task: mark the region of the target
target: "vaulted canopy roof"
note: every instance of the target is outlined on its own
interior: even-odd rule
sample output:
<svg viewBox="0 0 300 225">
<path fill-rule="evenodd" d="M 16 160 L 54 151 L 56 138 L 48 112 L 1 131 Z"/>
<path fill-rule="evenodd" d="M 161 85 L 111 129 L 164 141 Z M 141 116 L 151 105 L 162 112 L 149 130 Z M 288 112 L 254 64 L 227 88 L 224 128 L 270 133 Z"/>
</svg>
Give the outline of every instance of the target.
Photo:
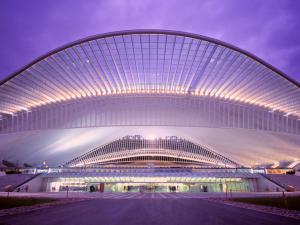
<svg viewBox="0 0 300 225">
<path fill-rule="evenodd" d="M 286 76 L 278 70 L 249 53 L 223 42 L 199 35 L 172 31 L 152 30 L 134 30 L 103 34 L 90 37 L 69 44 L 55 50 L 41 57 L 3 81 L 0 86 L 0 115 L 4 116 L 47 104 L 79 98 L 86 98 L 90 96 L 139 93 L 171 93 L 185 95 L 191 95 L 208 96 L 258 105 L 281 111 L 289 115 L 300 116 L 300 93 L 299 84 Z"/>
<path fill-rule="evenodd" d="M 111 142 L 102 146 L 100 146 L 66 163 L 67 166 L 76 167 L 91 166 L 118 163 L 131 163 L 140 161 L 145 167 L 150 161 L 163 162 L 170 161 L 168 162 L 187 164 L 194 164 L 199 166 L 214 167 L 238 167 L 239 165 L 235 162 L 206 147 L 175 136 L 150 140 L 152 139 L 146 139 L 139 135 L 132 136 L 126 136 L 120 139 Z"/>
</svg>

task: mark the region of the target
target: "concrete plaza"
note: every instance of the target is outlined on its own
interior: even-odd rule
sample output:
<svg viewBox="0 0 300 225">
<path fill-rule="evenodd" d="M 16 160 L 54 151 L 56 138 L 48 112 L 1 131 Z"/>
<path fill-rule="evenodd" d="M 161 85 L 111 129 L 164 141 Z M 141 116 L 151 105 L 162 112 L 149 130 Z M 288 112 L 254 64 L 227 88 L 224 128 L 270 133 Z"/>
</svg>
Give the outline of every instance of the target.
<svg viewBox="0 0 300 225">
<path fill-rule="evenodd" d="M 202 224 L 207 224 L 211 225 L 216 224 L 241 224 L 245 225 L 249 224 L 267 225 L 265 224 L 280 225 L 299 224 L 299 220 L 279 216 L 212 202 L 205 200 L 204 196 L 185 195 L 179 195 L 172 193 L 168 194 L 164 193 L 156 194 L 146 193 L 142 194 L 138 193 L 117 193 L 107 193 L 101 197 L 98 195 L 90 195 L 90 198 L 84 201 L 63 205 L 59 205 L 22 214 L 11 216 L 5 216 L 0 218 L 0 224 L 11 225 L 32 225 L 36 224 L 43 225 L 52 225 L 56 224 L 73 225 L 81 224 L 85 225 L 100 224 L 134 224 L 138 225 L 143 224 L 170 224 L 174 225 L 179 224 L 185 225 Z"/>
</svg>

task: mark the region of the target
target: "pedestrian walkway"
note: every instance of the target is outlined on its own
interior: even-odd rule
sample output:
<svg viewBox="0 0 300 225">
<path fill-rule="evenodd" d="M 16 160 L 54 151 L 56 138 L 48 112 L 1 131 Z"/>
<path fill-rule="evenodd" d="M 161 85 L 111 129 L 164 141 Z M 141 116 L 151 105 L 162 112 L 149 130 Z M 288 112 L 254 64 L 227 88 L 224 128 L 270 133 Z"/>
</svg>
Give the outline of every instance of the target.
<svg viewBox="0 0 300 225">
<path fill-rule="evenodd" d="M 1 217 L 1 224 L 22 225 L 26 224 L 53 225 L 61 224 L 68 225 L 81 225 L 112 224 L 151 225 L 155 224 L 190 225 L 210 225 L 214 224 L 225 225 L 229 224 L 232 225 L 270 225 L 299 225 L 299 220 L 276 215 L 223 204 L 216 202 L 201 199 L 201 193 L 172 193 L 84 193 L 89 197 L 95 196 L 94 199 L 80 201 L 68 204 L 58 205 L 54 207 L 49 207 L 22 214 Z M 100 195 L 103 199 L 95 197 Z"/>
<path fill-rule="evenodd" d="M 273 197 L 277 196 L 278 197 L 282 196 L 282 192 L 253 192 L 249 193 L 243 192 L 235 192 L 231 194 L 229 193 L 213 193 L 202 192 L 194 193 L 189 192 L 183 193 L 184 192 L 178 193 L 150 193 L 144 192 L 146 193 L 132 192 L 107 192 L 103 193 L 95 192 L 44 192 L 31 193 L 21 192 L 11 192 L 9 196 L 22 197 L 37 197 L 60 198 L 67 198 L 65 197 L 74 198 L 83 198 L 90 199 L 88 198 L 96 199 L 94 198 L 113 199 L 172 199 L 185 198 L 194 199 L 215 198 L 238 197 Z M 300 192 L 286 192 L 285 195 L 288 196 L 299 196 Z M 7 192 L 0 192 L 0 196 L 7 196 Z"/>
<path fill-rule="evenodd" d="M 160 199 L 183 198 L 204 198 L 219 197 L 223 197 L 226 195 L 223 193 L 150 193 L 128 192 L 124 193 L 118 192 L 107 192 L 103 193 L 95 192 L 92 193 L 88 192 L 69 192 L 68 194 L 65 192 L 59 192 L 45 193 L 39 192 L 41 193 L 36 193 L 12 192 L 9 196 L 22 197 L 40 197 L 59 198 L 63 198 L 67 197 L 72 198 L 92 198 L 92 199 L 96 198 L 113 199 Z M 0 196 L 5 196 L 8 194 L 5 192 L 0 192 Z"/>
<path fill-rule="evenodd" d="M 186 198 L 207 198 L 207 196 L 203 195 L 199 195 L 199 193 L 100 193 L 98 194 L 97 192 L 97 195 L 89 196 L 93 198 L 97 198 L 114 199 L 170 199 Z"/>
</svg>

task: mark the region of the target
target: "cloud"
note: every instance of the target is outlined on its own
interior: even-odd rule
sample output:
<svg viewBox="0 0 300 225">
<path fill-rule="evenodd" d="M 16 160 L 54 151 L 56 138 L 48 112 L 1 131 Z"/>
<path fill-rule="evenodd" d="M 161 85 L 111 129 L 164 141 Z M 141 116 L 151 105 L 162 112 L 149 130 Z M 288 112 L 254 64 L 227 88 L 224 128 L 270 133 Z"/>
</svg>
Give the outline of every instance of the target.
<svg viewBox="0 0 300 225">
<path fill-rule="evenodd" d="M 0 80 L 39 56 L 55 48 L 72 41 L 91 35 L 118 30 L 149 28 L 181 30 L 213 37 L 231 43 L 260 57 L 300 82 L 300 55 L 299 51 L 300 41 L 300 1 L 288 0 L 271 1 L 247 0 L 242 1 L 236 0 L 210 0 L 200 1 L 196 0 L 174 1 L 168 0 L 160 1 L 150 0 L 142 1 L 134 0 L 124 1 L 120 0 L 100 1 L 86 1 L 82 0 L 74 2 L 70 0 L 64 1 L 45 1 L 30 0 L 26 1 L 1 1 L 0 6 L 0 26 L 1 30 L 0 43 Z"/>
</svg>

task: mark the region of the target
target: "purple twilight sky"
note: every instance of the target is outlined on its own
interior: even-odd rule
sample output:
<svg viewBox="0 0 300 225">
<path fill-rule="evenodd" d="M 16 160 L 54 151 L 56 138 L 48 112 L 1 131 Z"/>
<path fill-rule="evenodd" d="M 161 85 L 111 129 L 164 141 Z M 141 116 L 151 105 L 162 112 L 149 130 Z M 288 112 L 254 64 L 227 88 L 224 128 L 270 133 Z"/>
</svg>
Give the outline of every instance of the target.
<svg viewBox="0 0 300 225">
<path fill-rule="evenodd" d="M 181 1 L 161 0 L 111 0 L 103 1 L 97 0 L 2 0 L 0 4 L 0 80 L 3 79 L 41 55 L 66 43 L 88 36 L 105 32 L 130 29 L 164 29 L 184 31 L 205 35 L 233 44 L 254 54 L 281 70 L 295 80 L 300 81 L 300 1 L 296 0 L 188 0 Z"/>
</svg>

